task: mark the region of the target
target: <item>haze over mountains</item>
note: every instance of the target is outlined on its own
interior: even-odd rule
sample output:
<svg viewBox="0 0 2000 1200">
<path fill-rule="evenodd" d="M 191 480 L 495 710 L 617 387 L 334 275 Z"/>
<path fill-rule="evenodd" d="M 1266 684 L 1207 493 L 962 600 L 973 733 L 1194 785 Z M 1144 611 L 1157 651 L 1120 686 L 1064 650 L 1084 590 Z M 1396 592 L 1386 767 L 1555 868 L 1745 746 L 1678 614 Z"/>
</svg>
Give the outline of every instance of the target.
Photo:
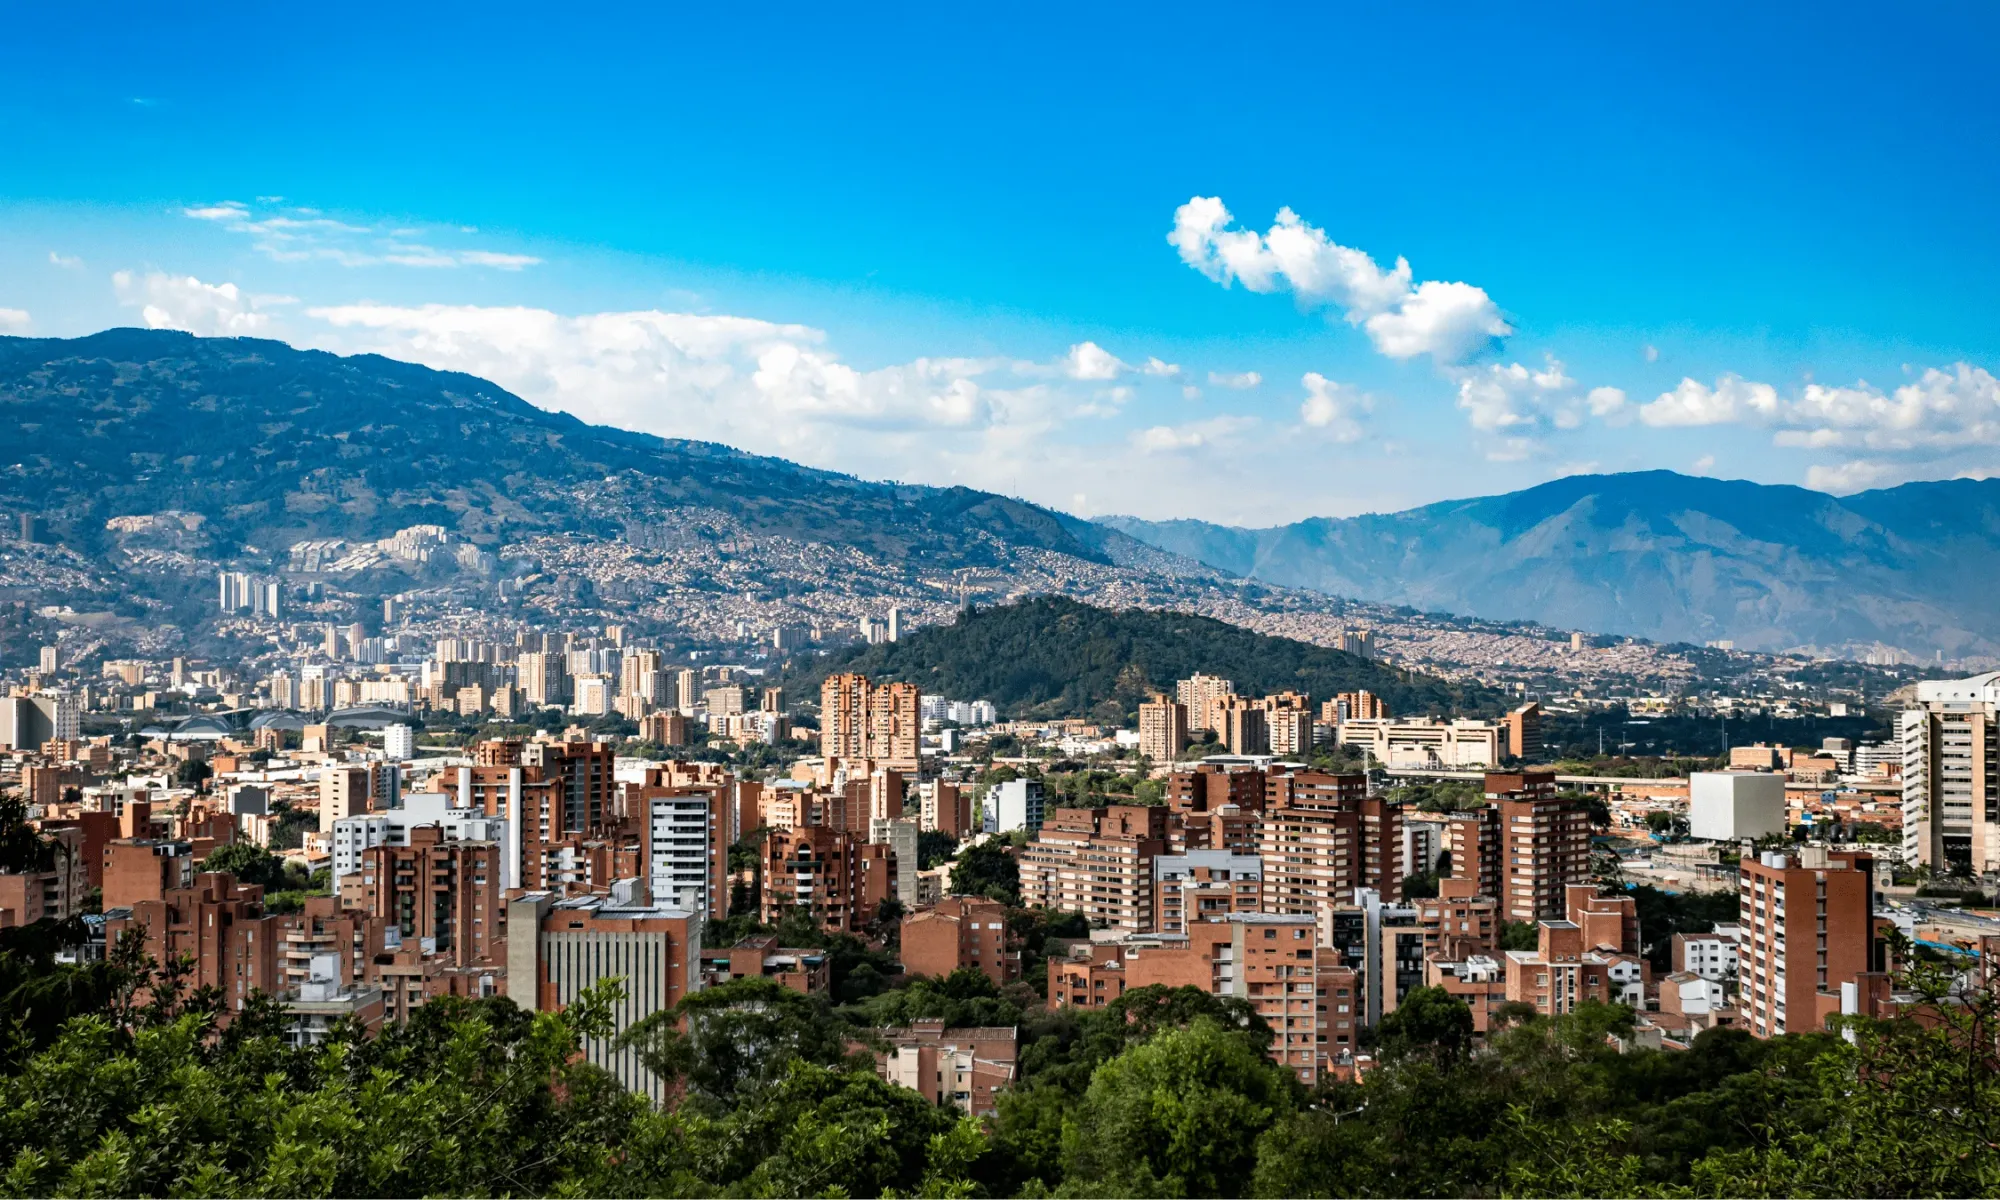
<svg viewBox="0 0 2000 1200">
<path fill-rule="evenodd" d="M 650 603 L 665 621 L 703 595 L 743 597 L 767 622 L 849 616 L 921 596 L 947 613 L 958 575 L 982 573 L 997 590 L 1059 590 L 1107 604 L 1178 604 L 1239 592 L 1229 575 L 1366 601 L 1664 640 L 1733 640 L 1744 649 L 1863 648 L 1881 641 L 1927 658 L 2000 655 L 2000 609 L 1987 582 L 2000 565 L 2000 481 L 1921 483 L 1839 499 L 1802 489 L 1654 473 L 1573 477 L 1508 495 L 1444 502 L 1405 512 L 1247 530 L 1194 521 L 1086 520 L 974 489 L 873 483 L 706 443 L 635 434 L 539 409 L 484 380 L 373 356 L 341 357 L 273 342 L 121 328 L 75 340 L 0 338 L 0 511 L 34 513 L 68 559 L 16 557 L 0 577 L 6 595 L 43 602 L 153 596 L 187 609 L 212 596 L 215 566 L 276 570 L 289 546 L 306 538 L 379 539 L 411 525 L 436 524 L 487 548 L 530 546 L 515 574 L 544 576 L 551 604 Z M 531 546 L 538 537 L 619 546 L 622 559 L 561 567 L 561 551 Z"/>
<path fill-rule="evenodd" d="M 1514 493 L 1438 503 L 1398 513 L 1308 520 L 1269 529 L 1244 529 L 1191 520 L 1156 522 L 1113 516 L 1100 523 L 1239 576 L 1375 602 L 1672 641 L 1732 640 L 1743 649 L 1777 650 L 1808 646 L 1857 652 L 1879 641 L 1923 657 L 1985 657 L 2000 651 L 2000 607 L 1991 582 L 2000 568 L 2000 480 L 1954 480 L 1911 484 L 1838 498 L 1808 489 L 1653 472 L 1573 476 Z"/>
</svg>

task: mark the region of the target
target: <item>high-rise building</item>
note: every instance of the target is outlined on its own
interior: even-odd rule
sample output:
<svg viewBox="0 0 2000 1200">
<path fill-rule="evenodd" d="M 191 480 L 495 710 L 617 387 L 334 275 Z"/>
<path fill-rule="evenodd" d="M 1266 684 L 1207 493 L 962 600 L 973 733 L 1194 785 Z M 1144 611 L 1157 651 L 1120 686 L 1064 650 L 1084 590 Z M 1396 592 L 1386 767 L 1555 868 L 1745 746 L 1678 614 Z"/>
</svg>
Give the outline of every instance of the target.
<svg viewBox="0 0 2000 1200">
<path fill-rule="evenodd" d="M 1340 647 L 1344 652 L 1364 658 L 1372 659 L 1375 654 L 1375 637 L 1371 629 L 1360 628 L 1342 630 L 1340 634 Z"/>
<path fill-rule="evenodd" d="M 322 771 L 319 780 L 320 803 L 319 812 L 319 825 L 321 833 L 332 833 L 336 821 L 370 811 L 371 773 L 366 766 L 329 766 Z"/>
<path fill-rule="evenodd" d="M 1017 779 L 990 785 L 983 798 L 982 827 L 984 832 L 1007 833 L 1024 830 L 1032 834 L 1042 828 L 1045 820 L 1045 795 L 1042 781 L 1034 779 Z"/>
<path fill-rule="evenodd" d="M 1365 690 L 1349 693 L 1338 693 L 1321 706 L 1321 721 L 1331 726 L 1336 726 L 1349 720 L 1386 720 L 1392 715 L 1384 699 Z"/>
<path fill-rule="evenodd" d="M 586 988 L 612 978 L 620 979 L 621 998 L 613 1008 L 613 1029 L 607 1037 L 587 1039 L 583 1047 L 588 1060 L 614 1074 L 626 1088 L 665 1103 L 668 1084 L 646 1066 L 638 1048 L 620 1044 L 617 1036 L 643 1017 L 671 1008 L 700 985 L 701 915 L 599 894 L 561 899 L 551 892 L 532 892 L 509 901 L 508 993 L 517 1005 L 530 1010 L 559 1011 L 577 1000 Z"/>
<path fill-rule="evenodd" d="M 1188 710 L 1190 728 L 1194 730 L 1218 730 L 1219 702 L 1235 694 L 1234 683 L 1229 680 L 1197 673 L 1193 677 L 1176 682 L 1176 700 Z"/>
<path fill-rule="evenodd" d="M 855 759 L 866 757 L 868 729 L 870 683 L 866 676 L 850 673 L 829 675 L 822 684 L 820 720 L 820 752 L 826 758 Z"/>
<path fill-rule="evenodd" d="M 0 749 L 37 749 L 45 742 L 53 740 L 75 740 L 80 734 L 80 711 L 76 699 L 69 695 L 0 696 Z"/>
<path fill-rule="evenodd" d="M 1237 755 L 1262 755 L 1270 752 L 1269 731 L 1266 712 L 1261 703 L 1232 695 L 1222 700 L 1219 705 L 1219 724 L 1215 727 L 1228 751 Z"/>
<path fill-rule="evenodd" d="M 1153 860 L 1166 851 L 1168 811 L 1159 807 L 1120 805 L 1091 809 L 1063 808 L 1052 811 L 1036 837 L 1019 854 L 1022 904 L 1078 913 L 1113 928 L 1144 931 L 1153 921 Z"/>
<path fill-rule="evenodd" d="M 609 715 L 614 709 L 614 683 L 609 675 L 582 675 L 574 678 L 572 711 L 579 715 Z"/>
<path fill-rule="evenodd" d="M 1176 762 L 1188 744 L 1189 722 L 1187 706 L 1162 694 L 1140 705 L 1139 714 L 1140 754 L 1154 764 L 1170 764 Z"/>
<path fill-rule="evenodd" d="M 644 858 L 651 901 L 656 905 L 718 916 L 726 916 L 727 898 L 723 885 L 727 848 L 716 822 L 715 796 L 710 789 L 670 788 L 627 790 L 627 804 L 643 804 Z"/>
<path fill-rule="evenodd" d="M 700 700 L 700 673 L 694 669 L 682 668 L 673 672 L 673 706 L 685 715 L 693 715 Z"/>
<path fill-rule="evenodd" d="M 1840 1012 L 1842 985 L 1854 985 L 1859 976 L 1884 968 L 1876 943 L 1872 911 L 1873 861 L 1868 854 L 1806 846 L 1794 853 L 1775 852 L 1741 860 L 1739 884 L 1739 1001 L 1748 1031 L 1761 1038 L 1822 1029 L 1826 1015 Z"/>
<path fill-rule="evenodd" d="M 820 745 L 822 755 L 832 758 L 877 760 L 891 769 L 912 772 L 921 769 L 921 695 L 916 685 L 907 683 L 872 684 L 866 676 L 848 673 L 830 676 L 822 685 Z"/>
<path fill-rule="evenodd" d="M 765 924 L 775 924 L 792 908 L 806 909 L 829 933 L 861 933 L 875 917 L 881 901 L 895 895 L 894 859 L 888 844 L 865 843 L 864 835 L 817 825 L 804 825 L 773 834 L 767 838 L 761 916 Z"/>
<path fill-rule="evenodd" d="M 1919 682 L 1915 706 L 1904 710 L 1899 719 L 1902 767 L 1904 860 L 1944 873 L 1957 869 L 1979 875 L 2000 869 L 2000 729 L 1996 729 L 1996 713 L 2000 713 L 2000 672 L 1991 672 L 1961 680 Z"/>
<path fill-rule="evenodd" d="M 53 674 L 59 669 L 59 654 L 58 647 L 54 645 L 48 645 L 40 648 L 39 655 L 39 669 L 44 675 Z"/>
<path fill-rule="evenodd" d="M 1265 779 L 1265 800 L 1258 847 L 1263 862 L 1264 911 L 1311 914 L 1325 907 L 1349 902 L 1356 888 L 1372 888 L 1389 897 L 1400 893 L 1402 877 L 1401 805 L 1368 794 L 1364 775 L 1272 771 Z"/>
<path fill-rule="evenodd" d="M 1315 722 L 1313 714 L 1309 710 L 1295 707 L 1272 708 L 1266 712 L 1268 746 L 1270 753 L 1283 757 L 1303 756 L 1309 754 L 1313 748 Z"/>
<path fill-rule="evenodd" d="M 1558 795 L 1553 771 L 1512 773 L 1487 772 L 1484 786 L 1495 824 L 1492 847 L 1498 860 L 1496 897 L 1501 903 L 1501 915 L 1509 921 L 1526 922 L 1552 917 L 1564 912 L 1565 886 L 1591 880 L 1589 812 L 1577 801 Z M 1464 877 L 1458 869 L 1455 850 L 1454 875 Z"/>
<path fill-rule="evenodd" d="M 1531 702 L 1509 711 L 1504 720 L 1507 740 L 1506 753 L 1517 760 L 1540 759 L 1543 751 L 1541 724 L 1542 711 L 1539 703 Z"/>
<path fill-rule="evenodd" d="M 410 725 L 394 724 L 384 728 L 384 751 L 387 758 L 393 761 L 406 761 L 414 756 L 415 740 L 415 731 Z"/>
<path fill-rule="evenodd" d="M 902 623 L 901 608 L 892 606 L 888 611 L 886 635 L 888 641 L 893 643 L 899 640 Z"/>
<path fill-rule="evenodd" d="M 542 651 L 522 653 L 516 660 L 517 679 L 527 704 L 544 707 L 560 705 L 568 699 L 568 683 L 563 655 L 555 652 Z"/>
</svg>

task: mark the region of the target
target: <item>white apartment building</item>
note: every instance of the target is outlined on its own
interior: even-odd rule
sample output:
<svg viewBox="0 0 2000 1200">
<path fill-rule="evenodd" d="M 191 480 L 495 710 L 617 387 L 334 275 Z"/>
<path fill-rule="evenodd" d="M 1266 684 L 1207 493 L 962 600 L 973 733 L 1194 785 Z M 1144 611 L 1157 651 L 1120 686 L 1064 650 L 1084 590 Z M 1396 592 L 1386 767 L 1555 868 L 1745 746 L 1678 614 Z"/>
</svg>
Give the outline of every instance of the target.
<svg viewBox="0 0 2000 1200">
<path fill-rule="evenodd" d="M 654 905 L 707 914 L 710 902 L 713 810 L 708 794 L 649 797 L 646 801 L 646 867 L 651 901 Z"/>
<path fill-rule="evenodd" d="M 332 876 L 336 891 L 342 877 L 360 870 L 363 851 L 381 845 L 408 846 L 410 829 L 421 826 L 439 826 L 447 840 L 498 842 L 510 857 L 518 856 L 505 819 L 487 816 L 481 809 L 450 808 L 448 795 L 433 793 L 411 793 L 405 806 L 339 818 L 332 822 L 331 847 Z"/>
</svg>

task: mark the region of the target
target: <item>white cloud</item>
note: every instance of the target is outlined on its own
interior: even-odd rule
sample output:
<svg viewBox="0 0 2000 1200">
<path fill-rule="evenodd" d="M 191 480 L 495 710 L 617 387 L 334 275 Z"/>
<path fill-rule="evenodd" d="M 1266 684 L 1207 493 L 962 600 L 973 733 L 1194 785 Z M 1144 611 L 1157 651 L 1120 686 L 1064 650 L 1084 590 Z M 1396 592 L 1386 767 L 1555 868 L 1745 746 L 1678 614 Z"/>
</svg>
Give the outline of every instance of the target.
<svg viewBox="0 0 2000 1200">
<path fill-rule="evenodd" d="M 1086 341 L 1072 346 L 1059 365 L 1062 373 L 1073 380 L 1106 382 L 1114 380 L 1129 372 L 1162 378 L 1179 376 L 1181 367 L 1150 356 L 1145 363 L 1136 366 L 1125 362 L 1094 342 Z"/>
<path fill-rule="evenodd" d="M 1784 424 L 1797 427 L 1779 434 L 1780 444 L 1859 447 L 1875 451 L 1909 451 L 2000 444 L 2000 380 L 1984 369 L 1960 362 L 1948 369 L 1928 368 L 1914 381 L 1887 393 L 1862 381 L 1846 388 L 1808 384 L 1783 413 Z"/>
<path fill-rule="evenodd" d="M 128 271 L 118 271 L 111 277 L 119 302 L 140 308 L 142 318 L 149 328 L 176 329 L 207 336 L 242 336 L 266 331 L 270 318 L 259 312 L 234 283 L 208 284 L 192 276 L 175 276 L 153 271 L 139 277 Z"/>
<path fill-rule="evenodd" d="M 17 333 L 25 332 L 31 324 L 31 316 L 27 311 L 13 308 L 0 308 L 0 332 Z"/>
<path fill-rule="evenodd" d="M 1210 371 L 1207 376 L 1208 382 L 1213 385 L 1234 390 L 1247 390 L 1259 386 L 1264 378 L 1255 370 L 1238 373 L 1225 373 Z"/>
<path fill-rule="evenodd" d="M 1231 440 L 1258 424 L 1254 417 L 1222 416 L 1176 426 L 1159 425 L 1135 432 L 1131 437 L 1132 445 L 1143 454 L 1160 454 L 1211 448 Z"/>
<path fill-rule="evenodd" d="M 49 262 L 53 265 L 67 269 L 80 269 L 85 265 L 81 257 L 63 255 L 55 251 L 50 251 L 48 256 Z"/>
<path fill-rule="evenodd" d="M 1658 361 L 1660 353 L 1657 347 L 1650 344 L 1643 346 L 1642 355 L 1643 359 L 1648 363 L 1653 363 Z"/>
<path fill-rule="evenodd" d="M 1696 459 L 1692 465 L 1693 472 L 1697 474 L 1708 474 L 1713 470 L 1717 458 L 1712 454 L 1705 454 Z"/>
<path fill-rule="evenodd" d="M 423 268 L 482 267 L 516 272 L 544 260 L 530 255 L 475 249 L 440 248 L 410 240 L 427 230 L 354 223 L 326 217 L 315 209 L 295 206 L 276 210 L 280 197 L 258 197 L 259 209 L 236 200 L 183 208 L 182 215 L 249 237 L 256 250 L 277 263 L 328 262 L 347 267 L 400 266 Z M 469 226 L 457 229 L 459 233 L 475 232 Z"/>
<path fill-rule="evenodd" d="M 1367 317 L 1364 325 L 1380 353 L 1402 360 L 1429 353 L 1440 363 L 1458 363 L 1500 343 L 1514 331 L 1484 291 L 1469 284 L 1426 281 L 1396 308 Z"/>
<path fill-rule="evenodd" d="M 1121 360 L 1093 342 L 1087 341 L 1072 346 L 1064 362 L 1064 373 L 1071 379 L 1087 381 L 1107 381 L 1116 379 L 1127 367 Z"/>
<path fill-rule="evenodd" d="M 1300 419 L 1305 425 L 1322 431 L 1333 442 L 1347 443 L 1359 440 L 1363 432 L 1358 416 L 1373 407 L 1370 399 L 1349 385 L 1330 380 L 1315 372 L 1307 372 L 1301 380 L 1307 394 L 1300 407 Z"/>
<path fill-rule="evenodd" d="M 1196 196 L 1176 210 L 1174 226 L 1167 238 L 1185 263 L 1226 287 L 1238 282 L 1255 293 L 1290 291 L 1306 306 L 1329 305 L 1339 308 L 1348 324 L 1363 326 L 1379 352 L 1399 360 L 1430 353 L 1439 363 L 1457 363 L 1511 335 L 1513 329 L 1485 291 L 1467 283 L 1415 282 L 1407 260 L 1400 258 L 1385 271 L 1365 252 L 1340 245 L 1286 207 L 1266 234 L 1232 227 L 1234 219 L 1219 198 Z"/>
<path fill-rule="evenodd" d="M 1777 416 L 1778 394 L 1771 385 L 1747 381 L 1736 375 L 1724 375 L 1711 387 L 1691 378 L 1685 378 L 1675 389 L 1640 407 L 1638 413 L 1642 422 L 1653 427 L 1701 426 Z"/>
<path fill-rule="evenodd" d="M 1575 408 L 1560 406 L 1557 402 L 1572 397 L 1573 380 L 1566 375 L 1562 364 L 1551 356 L 1542 370 L 1534 370 L 1519 363 L 1491 364 L 1482 368 L 1462 368 L 1453 373 L 1459 387 L 1458 406 L 1466 412 L 1473 429 L 1488 433 L 1531 428 L 1548 421 L 1566 428 L 1576 425 Z"/>
</svg>

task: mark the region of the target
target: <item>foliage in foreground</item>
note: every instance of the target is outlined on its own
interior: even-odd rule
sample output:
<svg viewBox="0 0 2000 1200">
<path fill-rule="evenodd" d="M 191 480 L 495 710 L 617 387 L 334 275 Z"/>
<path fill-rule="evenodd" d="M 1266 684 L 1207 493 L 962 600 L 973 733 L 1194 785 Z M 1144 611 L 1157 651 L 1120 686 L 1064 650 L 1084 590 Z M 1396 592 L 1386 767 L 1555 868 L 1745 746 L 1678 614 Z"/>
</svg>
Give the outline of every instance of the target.
<svg viewBox="0 0 2000 1200">
<path fill-rule="evenodd" d="M 370 1036 L 345 1028 L 317 1047 L 288 1046 L 281 1008 L 265 997 L 219 1026 L 216 999 L 122 945 L 109 963 L 67 968 L 49 960 L 46 932 L 0 936 L 0 984 L 21 1001 L 0 1065 L 0 1193 L 11 1195 L 1439 1195 L 1982 1195 L 2000 1192 L 2000 1082 L 1994 1054 L 1998 1007 L 1987 991 L 1948 999 L 1949 972 L 1921 965 L 1911 975 L 1927 1017 L 1761 1041 L 1730 1029 L 1705 1033 L 1688 1051 L 1619 1050 L 1631 1013 L 1601 1004 L 1503 1029 L 1475 1049 L 1464 1008 L 1436 988 L 1414 991 L 1376 1033 L 1383 1064 L 1365 1080 L 1307 1090 L 1269 1058 L 1274 1032 L 1242 1001 L 1190 989 L 1138 988 L 1099 1012 L 1026 1009 L 970 973 L 910 985 L 839 1009 L 756 978 L 708 990 L 628 1036 L 672 1089 L 664 1111 L 623 1090 L 578 1052 L 608 1032 L 608 986 L 561 1014 L 523 1012 L 506 999 L 431 1001 L 406 1024 Z M 868 1025 L 923 1018 L 1021 1022 L 1021 1077 L 985 1124 L 878 1080 L 867 1059 Z"/>
</svg>

